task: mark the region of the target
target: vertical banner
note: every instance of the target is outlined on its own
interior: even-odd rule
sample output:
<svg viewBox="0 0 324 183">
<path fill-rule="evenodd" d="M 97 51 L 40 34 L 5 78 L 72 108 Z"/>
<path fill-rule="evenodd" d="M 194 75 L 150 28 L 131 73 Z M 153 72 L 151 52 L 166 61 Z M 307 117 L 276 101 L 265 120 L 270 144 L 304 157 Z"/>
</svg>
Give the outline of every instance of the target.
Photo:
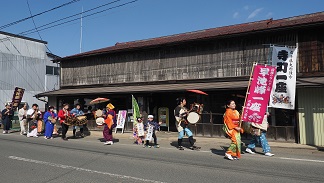
<svg viewBox="0 0 324 183">
<path fill-rule="evenodd" d="M 13 111 L 15 111 L 21 102 L 21 100 L 22 100 L 25 89 L 17 87 L 16 86 L 13 96 L 11 106 Z"/>
<path fill-rule="evenodd" d="M 115 133 L 116 133 L 118 128 L 121 128 L 122 130 L 122 134 L 124 129 L 124 128 L 127 115 L 127 110 L 119 110 L 118 113 L 117 121 L 117 125 L 115 129 Z"/>
<path fill-rule="evenodd" d="M 272 56 L 272 65 L 277 67 L 276 69 L 277 73 L 274 82 L 271 94 L 271 100 L 269 106 L 274 108 L 295 109 L 295 103 L 296 81 L 296 62 L 297 58 L 298 48 L 292 49 L 285 47 L 275 47 L 274 45 Z"/>
<path fill-rule="evenodd" d="M 136 124 L 137 130 L 137 134 L 140 138 L 140 136 L 144 136 L 145 134 L 144 127 L 143 123 L 138 123 Z"/>
<path fill-rule="evenodd" d="M 268 104 L 270 96 L 270 93 L 272 89 L 274 77 L 276 72 L 276 68 L 274 66 L 260 65 L 255 65 L 253 71 L 252 75 L 250 79 L 250 85 L 248 88 L 246 100 L 245 104 L 244 104 L 242 121 L 248 122 L 261 123 L 262 123 Z"/>
<path fill-rule="evenodd" d="M 137 122 L 137 118 L 140 117 L 140 111 L 139 106 L 134 96 L 132 94 L 132 100 L 133 112 L 133 116 L 134 124 L 138 123 Z"/>
<path fill-rule="evenodd" d="M 151 141 L 154 129 L 155 128 L 151 125 L 149 125 L 147 129 L 146 140 L 147 140 Z"/>
</svg>

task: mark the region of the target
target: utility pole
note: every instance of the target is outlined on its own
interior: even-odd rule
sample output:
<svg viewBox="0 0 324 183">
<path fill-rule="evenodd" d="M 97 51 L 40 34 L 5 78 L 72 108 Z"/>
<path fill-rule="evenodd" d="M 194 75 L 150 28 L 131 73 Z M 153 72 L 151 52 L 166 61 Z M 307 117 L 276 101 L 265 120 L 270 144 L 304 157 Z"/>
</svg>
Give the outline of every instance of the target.
<svg viewBox="0 0 324 183">
<path fill-rule="evenodd" d="M 82 18 L 83 14 L 83 5 L 82 7 L 82 11 L 80 21 L 81 21 L 80 28 L 81 29 L 80 32 L 80 54 L 82 51 L 82 20 L 83 16 Z"/>
</svg>

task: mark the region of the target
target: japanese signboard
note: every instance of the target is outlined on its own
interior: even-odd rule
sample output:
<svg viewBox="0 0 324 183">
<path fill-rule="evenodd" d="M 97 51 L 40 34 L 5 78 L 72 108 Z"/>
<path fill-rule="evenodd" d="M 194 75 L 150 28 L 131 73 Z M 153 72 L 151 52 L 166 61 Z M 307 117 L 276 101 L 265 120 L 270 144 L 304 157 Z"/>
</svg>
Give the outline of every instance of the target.
<svg viewBox="0 0 324 183">
<path fill-rule="evenodd" d="M 124 128 L 125 123 L 127 114 L 127 110 L 119 110 L 118 113 L 117 121 L 117 125 L 116 128 Z"/>
<path fill-rule="evenodd" d="M 11 106 L 14 111 L 15 111 L 21 102 L 21 100 L 22 100 L 25 89 L 17 87 L 16 86 L 13 96 Z"/>
<path fill-rule="evenodd" d="M 148 140 L 151 141 L 154 129 L 155 128 L 151 125 L 149 125 L 147 129 L 146 139 L 144 140 Z"/>
<path fill-rule="evenodd" d="M 252 75 L 250 79 L 250 86 L 249 86 L 246 100 L 244 106 L 242 121 L 248 122 L 261 123 L 262 123 L 268 104 L 270 96 L 270 93 L 272 89 L 274 77 L 275 77 L 276 69 L 274 66 L 259 65 L 255 65 L 253 71 Z"/>
<path fill-rule="evenodd" d="M 292 49 L 285 47 L 273 47 L 272 60 L 272 65 L 276 67 L 277 74 L 276 74 L 274 82 L 269 106 L 274 108 L 295 109 L 295 103 L 296 81 L 296 62 L 298 49 Z"/>
</svg>

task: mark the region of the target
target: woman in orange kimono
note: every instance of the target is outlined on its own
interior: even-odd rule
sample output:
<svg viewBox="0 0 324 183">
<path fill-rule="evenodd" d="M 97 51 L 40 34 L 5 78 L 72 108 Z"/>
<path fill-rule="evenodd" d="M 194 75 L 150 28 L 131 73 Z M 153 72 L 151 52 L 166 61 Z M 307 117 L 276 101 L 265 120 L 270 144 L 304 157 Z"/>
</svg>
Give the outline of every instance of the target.
<svg viewBox="0 0 324 183">
<path fill-rule="evenodd" d="M 227 102 L 226 107 L 226 111 L 224 115 L 224 128 L 223 128 L 225 132 L 231 140 L 232 142 L 225 154 L 225 158 L 229 159 L 230 160 L 237 160 L 240 158 L 241 154 L 241 138 L 240 133 L 243 133 L 243 129 L 240 126 L 240 116 L 239 111 L 235 110 L 236 106 L 235 101 L 231 100 Z"/>
</svg>

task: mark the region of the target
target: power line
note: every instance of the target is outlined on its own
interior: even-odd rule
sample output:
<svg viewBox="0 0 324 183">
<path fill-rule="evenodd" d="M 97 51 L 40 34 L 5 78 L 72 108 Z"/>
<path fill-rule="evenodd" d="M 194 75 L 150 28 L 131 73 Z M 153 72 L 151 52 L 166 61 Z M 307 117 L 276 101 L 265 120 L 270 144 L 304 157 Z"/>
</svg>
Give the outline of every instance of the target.
<svg viewBox="0 0 324 183">
<path fill-rule="evenodd" d="M 2 30 L 3 29 L 19 23 L 27 20 L 32 18 L 46 13 L 52 11 L 63 7 L 76 2 L 81 1 L 79 0 L 73 0 L 69 2 L 53 8 L 42 12 L 28 17 L 18 20 L 14 22 L 12 22 L 8 24 L 1 26 L 0 25 L 0 30 Z"/>
<path fill-rule="evenodd" d="M 140 0 L 135 0 L 119 5 L 109 8 L 99 11 L 96 12 L 88 15 L 83 16 L 83 18 L 89 17 L 106 11 L 117 8 L 139 1 Z M 47 27 L 46 27 L 42 29 L 38 29 L 38 31 L 41 31 L 49 29 L 55 27 L 71 22 L 78 20 L 80 19 L 78 18 L 77 18 L 67 21 L 57 24 Z M 22 33 L 19 33 L 22 35 L 26 35 L 31 34 L 37 32 L 35 31 L 28 32 L 26 31 Z M 39 28 L 43 27 L 41 26 L 39 27 L 37 28 Z M 33 30 L 35 30 L 34 28 Z"/>
<path fill-rule="evenodd" d="M 32 20 L 35 28 L 41 40 L 43 41 L 43 40 L 38 30 L 33 17 L 30 7 L 29 2 L 30 1 L 26 0 L 27 2 L 28 7 L 31 17 Z M 52 53 L 50 49 L 48 48 L 46 44 L 44 44 L 46 48 L 47 48 L 50 53 Z"/>
<path fill-rule="evenodd" d="M 59 22 L 63 20 L 65 20 L 76 16 L 81 15 L 88 12 L 98 9 L 102 7 L 107 6 L 114 3 L 121 1 L 122 0 L 117 0 L 110 2 L 96 7 L 82 12 L 80 13 L 75 14 L 59 19 L 46 24 L 42 25 L 38 27 L 37 28 L 39 28 L 45 27 L 52 24 Z M 34 31 L 36 28 L 32 29 L 19 33 L 20 34 L 28 34 L 28 32 Z"/>
</svg>

